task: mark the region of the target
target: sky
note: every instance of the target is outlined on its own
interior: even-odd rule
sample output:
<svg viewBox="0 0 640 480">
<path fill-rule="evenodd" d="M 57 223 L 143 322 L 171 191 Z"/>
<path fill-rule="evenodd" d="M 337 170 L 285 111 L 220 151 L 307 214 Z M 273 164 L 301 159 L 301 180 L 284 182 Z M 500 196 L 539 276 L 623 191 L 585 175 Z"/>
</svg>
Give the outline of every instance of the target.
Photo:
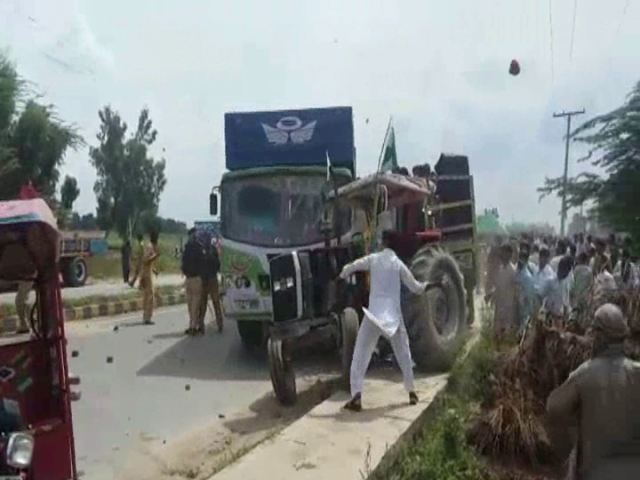
<svg viewBox="0 0 640 480">
<path fill-rule="evenodd" d="M 442 151 L 467 155 L 474 178 L 477 212 L 496 207 L 503 220 L 559 223 L 559 200 L 540 200 L 536 190 L 547 176 L 560 176 L 563 170 L 565 121 L 551 116 L 555 111 L 586 109 L 586 114 L 573 120 L 577 123 L 619 106 L 640 76 L 640 29 L 640 5 L 629 0 L 419 0 L 371 1 L 215 0 L 0 0 L 0 48 L 6 49 L 22 75 L 33 83 L 46 101 L 55 104 L 61 117 L 77 126 L 89 145 L 97 144 L 98 110 L 109 103 L 132 126 L 142 108 L 147 105 L 159 134 L 153 155 L 166 158 L 168 183 L 160 204 L 160 214 L 189 222 L 208 218 L 208 194 L 224 172 L 224 112 L 347 105 L 353 106 L 359 175 L 375 172 L 388 120 L 393 115 L 399 162 L 407 167 L 426 162 L 434 164 Z M 94 174 L 86 149 L 67 154 L 63 172 L 77 177 L 81 192 L 75 208 L 84 214 L 95 210 Z M 576 144 L 570 154 L 570 174 L 586 167 L 575 163 L 585 150 Z M 517 78 L 507 73 L 511 59 L 518 59 L 522 70 Z"/>
</svg>

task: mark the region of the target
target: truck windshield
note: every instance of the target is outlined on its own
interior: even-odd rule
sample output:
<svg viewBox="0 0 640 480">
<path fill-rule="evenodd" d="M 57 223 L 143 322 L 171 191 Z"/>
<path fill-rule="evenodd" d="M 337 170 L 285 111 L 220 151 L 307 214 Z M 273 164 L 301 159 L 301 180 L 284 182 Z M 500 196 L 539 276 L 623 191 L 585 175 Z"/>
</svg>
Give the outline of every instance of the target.
<svg viewBox="0 0 640 480">
<path fill-rule="evenodd" d="M 266 177 L 251 177 L 226 180 L 222 185 L 222 215 L 221 222 L 223 236 L 232 240 L 262 246 L 287 247 L 314 244 L 322 241 L 321 224 L 323 209 L 321 191 L 326 182 L 325 175 L 277 175 Z M 350 212 L 346 205 L 339 214 L 338 229 L 340 234 L 345 234 L 350 226 Z M 338 183 L 347 183 L 346 177 L 343 182 Z"/>
</svg>

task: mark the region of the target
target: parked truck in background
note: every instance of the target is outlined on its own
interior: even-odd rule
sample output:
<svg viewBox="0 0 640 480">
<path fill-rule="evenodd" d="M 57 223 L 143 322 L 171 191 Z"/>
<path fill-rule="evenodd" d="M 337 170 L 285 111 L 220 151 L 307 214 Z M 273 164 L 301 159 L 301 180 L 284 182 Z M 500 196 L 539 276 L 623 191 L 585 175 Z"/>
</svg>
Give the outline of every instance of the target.
<svg viewBox="0 0 640 480">
<path fill-rule="evenodd" d="M 262 345 L 273 313 L 269 272 L 269 259 L 295 248 L 308 248 L 322 245 L 323 190 L 327 187 L 328 163 L 332 166 L 332 184 L 338 187 L 355 179 L 356 165 L 352 107 L 336 107 L 295 110 L 269 111 L 225 114 L 225 147 L 226 169 L 219 186 L 214 188 L 210 198 L 210 214 L 220 216 L 221 276 L 225 293 L 223 303 L 226 317 L 236 321 L 243 344 L 252 347 Z M 351 225 L 351 214 L 346 206 L 346 210 L 338 223 L 338 235 L 348 236 Z"/>
<path fill-rule="evenodd" d="M 106 241 L 104 232 L 97 231 L 61 231 L 60 268 L 64 286 L 71 287 L 79 287 L 85 285 L 89 275 L 89 270 L 87 262 L 89 257 L 96 255 L 106 255 L 108 252 L 108 246 Z"/>
</svg>

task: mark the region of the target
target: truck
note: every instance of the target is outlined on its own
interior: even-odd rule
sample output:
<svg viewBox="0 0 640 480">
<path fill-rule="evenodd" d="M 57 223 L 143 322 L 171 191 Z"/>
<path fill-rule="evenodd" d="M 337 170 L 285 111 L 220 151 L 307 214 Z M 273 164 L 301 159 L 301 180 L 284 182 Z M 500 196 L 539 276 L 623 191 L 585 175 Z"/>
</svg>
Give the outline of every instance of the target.
<svg viewBox="0 0 640 480">
<path fill-rule="evenodd" d="M 61 231 L 59 268 L 64 285 L 68 287 L 80 287 L 86 284 L 89 274 L 87 259 L 94 255 L 103 255 L 107 254 L 108 246 L 106 241 L 104 232 L 86 231 Z"/>
<path fill-rule="evenodd" d="M 341 186 L 354 180 L 356 169 L 356 153 L 354 139 L 353 113 L 351 106 L 290 110 L 225 113 L 225 170 L 219 185 L 213 188 L 210 197 L 210 213 L 220 217 L 221 274 L 225 315 L 236 322 L 243 345 L 251 349 L 265 345 L 273 312 L 269 266 L 269 260 L 293 249 L 320 247 L 323 243 L 322 222 L 329 166 L 334 185 Z M 350 209 L 346 206 L 335 215 L 339 218 L 336 235 L 347 238 L 351 225 Z"/>
</svg>

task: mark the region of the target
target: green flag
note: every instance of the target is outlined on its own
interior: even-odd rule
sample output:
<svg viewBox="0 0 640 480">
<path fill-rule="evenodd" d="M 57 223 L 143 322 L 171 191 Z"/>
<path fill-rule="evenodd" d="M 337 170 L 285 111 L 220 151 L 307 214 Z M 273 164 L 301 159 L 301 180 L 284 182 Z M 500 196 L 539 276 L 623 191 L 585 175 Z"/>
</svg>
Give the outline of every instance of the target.
<svg viewBox="0 0 640 480">
<path fill-rule="evenodd" d="M 383 154 L 382 161 L 380 165 L 380 172 L 386 172 L 391 170 L 398 166 L 396 147 L 395 140 L 395 135 L 394 131 L 393 126 L 390 125 L 389 129 L 388 129 L 383 148 Z"/>
</svg>

